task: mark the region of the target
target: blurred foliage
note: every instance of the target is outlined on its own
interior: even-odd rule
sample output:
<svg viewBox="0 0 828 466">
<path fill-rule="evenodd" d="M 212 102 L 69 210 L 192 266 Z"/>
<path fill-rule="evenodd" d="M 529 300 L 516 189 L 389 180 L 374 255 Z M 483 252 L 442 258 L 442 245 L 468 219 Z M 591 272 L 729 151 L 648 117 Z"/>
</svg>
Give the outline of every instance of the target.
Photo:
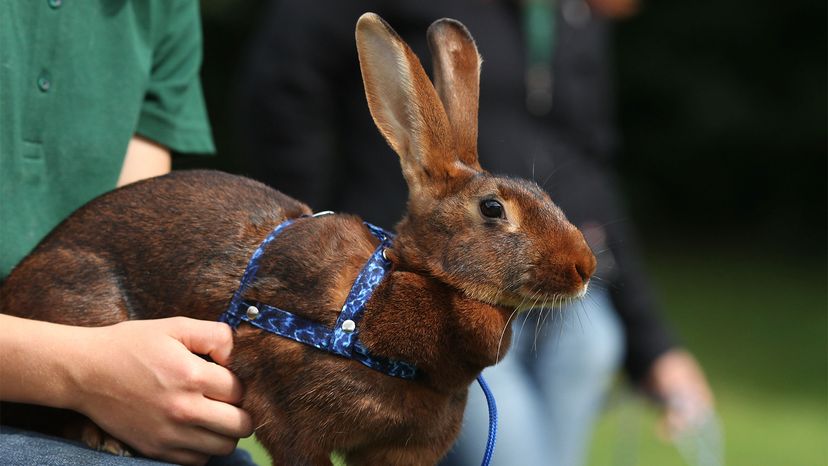
<svg viewBox="0 0 828 466">
<path fill-rule="evenodd" d="M 800 261 L 787 258 L 766 258 L 719 250 L 660 254 L 650 260 L 652 274 L 663 293 L 669 317 L 681 329 L 684 343 L 699 359 L 711 381 L 717 400 L 717 407 L 724 429 L 726 464 L 730 466 L 803 466 L 828 464 L 828 409 L 825 398 L 828 389 L 825 372 L 828 362 L 826 335 L 828 314 L 812 310 L 825 308 L 824 279 L 813 266 L 804 269 Z M 617 402 L 612 402 L 597 429 L 589 466 L 684 465 L 678 452 L 655 435 L 656 414 L 653 407 L 639 400 L 629 405 L 630 396 L 615 397 Z"/>
</svg>

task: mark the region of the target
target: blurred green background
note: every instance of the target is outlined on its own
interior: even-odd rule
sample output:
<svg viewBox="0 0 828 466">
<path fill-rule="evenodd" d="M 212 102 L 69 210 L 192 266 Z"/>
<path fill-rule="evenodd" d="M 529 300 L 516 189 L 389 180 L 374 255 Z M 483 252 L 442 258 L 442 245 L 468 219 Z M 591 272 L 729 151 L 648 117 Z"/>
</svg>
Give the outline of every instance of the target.
<svg viewBox="0 0 828 466">
<path fill-rule="evenodd" d="M 668 315 L 688 348 L 697 355 L 711 379 L 724 429 L 727 465 L 828 465 L 828 276 L 826 270 L 827 161 L 826 154 L 826 5 L 824 1 L 663 1 L 643 3 L 639 15 L 618 24 L 615 32 L 618 103 L 618 117 L 624 139 L 620 166 L 633 221 L 642 237 L 648 264 Z M 205 36 L 204 85 L 219 153 L 217 158 L 177 161 L 177 168 L 208 166 L 241 173 L 232 132 L 232 95 L 242 49 L 255 28 L 261 1 L 205 0 L 202 4 Z M 589 465 L 682 465 L 678 451 L 655 436 L 654 407 L 619 384 L 597 429 Z"/>
</svg>

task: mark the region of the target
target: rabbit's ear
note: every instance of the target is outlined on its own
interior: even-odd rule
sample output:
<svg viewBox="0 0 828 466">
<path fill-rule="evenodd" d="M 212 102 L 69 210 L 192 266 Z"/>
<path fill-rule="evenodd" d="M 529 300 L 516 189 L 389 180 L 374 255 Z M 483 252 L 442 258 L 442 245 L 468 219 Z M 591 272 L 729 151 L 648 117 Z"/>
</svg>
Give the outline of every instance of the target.
<svg viewBox="0 0 828 466">
<path fill-rule="evenodd" d="M 453 19 L 444 18 L 434 22 L 429 28 L 427 34 L 429 47 L 433 57 L 434 85 L 441 99 L 453 130 L 460 158 L 463 163 L 479 170 L 477 148 L 479 87 L 481 59 L 473 38 L 463 24 Z"/>
<path fill-rule="evenodd" d="M 391 146 L 400 157 L 402 170 L 412 196 L 419 196 L 423 189 L 438 197 L 456 179 L 474 174 L 476 170 L 462 163 L 458 156 L 452 130 L 442 104 L 416 56 L 408 46 L 384 20 L 374 13 L 365 13 L 359 19 L 356 29 L 356 40 L 362 76 L 369 108 L 377 127 Z"/>
</svg>

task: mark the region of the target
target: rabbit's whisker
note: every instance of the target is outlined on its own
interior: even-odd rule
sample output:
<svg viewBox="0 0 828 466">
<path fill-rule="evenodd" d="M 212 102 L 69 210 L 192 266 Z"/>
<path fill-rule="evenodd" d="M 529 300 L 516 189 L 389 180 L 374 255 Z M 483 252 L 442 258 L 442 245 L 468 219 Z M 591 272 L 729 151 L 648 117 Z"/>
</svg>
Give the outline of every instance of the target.
<svg viewBox="0 0 828 466">
<path fill-rule="evenodd" d="M 579 303 L 589 325 L 592 326 L 593 324 L 590 317 L 589 312 L 589 308 L 583 301 L 579 301 Z"/>
<path fill-rule="evenodd" d="M 266 421 L 254 428 L 254 432 L 271 423 L 275 420 L 273 419 L 271 419 Z"/>
<path fill-rule="evenodd" d="M 585 329 L 579 313 L 577 308 L 575 309 L 574 310 L 574 314 L 576 317 L 578 321 L 580 329 L 582 334 L 585 333 Z"/>
<path fill-rule="evenodd" d="M 495 363 L 500 361 L 499 357 L 503 339 L 507 330 L 511 324 L 512 318 L 517 314 L 518 310 L 516 307 L 515 310 L 511 313 L 504 326 L 503 330 L 499 339 L 496 354 Z"/>
<path fill-rule="evenodd" d="M 534 294 L 534 298 L 531 305 L 530 304 L 529 310 L 523 323 L 518 334 L 517 339 L 519 339 L 525 325 L 525 324 L 532 312 L 532 311 L 536 309 L 536 305 L 541 295 L 537 290 Z"/>
<path fill-rule="evenodd" d="M 604 227 L 624 222 L 627 222 L 629 219 L 626 217 L 621 217 L 598 225 L 599 228 L 604 228 Z"/>
<path fill-rule="evenodd" d="M 521 325 L 515 338 L 515 342 L 519 340 L 524 328 L 527 321 L 531 315 L 531 314 L 534 309 L 530 308 L 528 312 L 525 314 L 524 319 Z"/>
<path fill-rule="evenodd" d="M 540 184 L 543 189 L 549 191 L 546 187 L 546 185 L 551 179 L 554 175 L 571 163 L 572 162 L 566 162 L 568 163 L 559 164 L 553 168 L 541 184 Z"/>
<path fill-rule="evenodd" d="M 554 301 L 554 296 L 551 304 L 547 310 L 548 312 L 544 315 L 543 319 L 540 323 L 540 327 L 544 325 L 546 320 L 549 316 L 551 313 L 552 317 L 552 321 L 554 324 L 554 314 L 555 310 Z M 545 300 L 544 305 L 547 304 Z"/>
<path fill-rule="evenodd" d="M 537 352 L 537 342 L 538 338 L 541 328 L 542 323 L 548 313 L 548 309 L 546 309 L 546 304 L 548 299 L 548 295 L 544 294 L 544 299 L 539 308 L 540 310 L 538 318 L 536 322 L 536 327 L 534 336 L 533 347 L 533 351 Z M 544 311 L 547 311 L 545 314 Z"/>
<path fill-rule="evenodd" d="M 591 280 L 597 280 L 600 282 L 604 283 L 608 283 L 608 281 L 594 274 L 590 279 Z"/>
<path fill-rule="evenodd" d="M 561 321 L 561 323 L 559 327 L 559 333 L 557 341 L 559 342 L 561 338 L 564 327 L 567 325 L 568 320 L 572 320 L 570 319 L 566 319 L 566 316 L 564 316 L 564 309 L 561 307 L 559 307 L 559 313 Z"/>
</svg>

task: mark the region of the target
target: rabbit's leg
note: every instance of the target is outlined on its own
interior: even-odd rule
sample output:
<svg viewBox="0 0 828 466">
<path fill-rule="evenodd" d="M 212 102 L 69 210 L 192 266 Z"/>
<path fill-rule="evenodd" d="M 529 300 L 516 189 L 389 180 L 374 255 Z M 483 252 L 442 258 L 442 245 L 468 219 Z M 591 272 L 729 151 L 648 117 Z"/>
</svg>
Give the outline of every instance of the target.
<svg viewBox="0 0 828 466">
<path fill-rule="evenodd" d="M 53 248 L 41 251 L 37 250 L 25 260 L 3 285 L 3 293 L 0 297 L 0 308 L 4 313 L 33 319 L 78 326 L 106 326 L 129 319 L 129 304 L 121 285 L 121 277 L 110 261 L 98 253 L 73 246 Z M 49 273 L 42 273 L 44 263 L 48 264 Z"/>
<path fill-rule="evenodd" d="M 67 438 L 80 438 L 80 441 L 89 447 L 96 450 L 106 452 L 118 456 L 122 456 L 129 457 L 134 456 L 131 450 L 125 444 L 111 436 L 89 419 L 85 419 L 81 422 L 68 427 L 67 430 L 74 430 L 74 432 L 70 431 L 66 432 Z"/>
<path fill-rule="evenodd" d="M 6 290 L 13 290 L 2 297 L 2 308 L 4 312 L 34 319 L 79 326 L 102 326 L 114 324 L 128 319 L 128 305 L 115 269 L 110 262 L 94 252 L 72 247 L 58 247 L 33 253 L 10 278 Z M 38 425 L 28 426 L 35 430 L 82 442 L 91 448 L 121 456 L 132 456 L 132 452 L 122 443 L 107 434 L 85 416 L 70 411 L 20 405 L 24 409 L 43 414 L 28 419 L 38 419 Z M 38 272 L 38 263 L 50 263 L 50 269 L 55 273 L 45 274 Z"/>
</svg>

